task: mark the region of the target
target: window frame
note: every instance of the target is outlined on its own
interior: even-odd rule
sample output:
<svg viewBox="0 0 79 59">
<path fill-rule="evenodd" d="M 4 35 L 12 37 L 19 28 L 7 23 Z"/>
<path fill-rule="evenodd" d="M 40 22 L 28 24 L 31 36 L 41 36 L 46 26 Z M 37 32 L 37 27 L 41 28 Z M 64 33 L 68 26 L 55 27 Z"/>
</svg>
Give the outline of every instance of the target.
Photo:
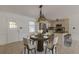
<svg viewBox="0 0 79 59">
<path fill-rule="evenodd" d="M 12 21 L 9 22 L 9 27 L 10 29 L 14 29 L 17 28 L 16 22 Z"/>
<path fill-rule="evenodd" d="M 36 30 L 36 25 L 34 21 L 29 21 L 29 32 L 32 33 L 36 31 L 35 28 Z M 33 22 L 32 24 L 30 23 Z"/>
</svg>

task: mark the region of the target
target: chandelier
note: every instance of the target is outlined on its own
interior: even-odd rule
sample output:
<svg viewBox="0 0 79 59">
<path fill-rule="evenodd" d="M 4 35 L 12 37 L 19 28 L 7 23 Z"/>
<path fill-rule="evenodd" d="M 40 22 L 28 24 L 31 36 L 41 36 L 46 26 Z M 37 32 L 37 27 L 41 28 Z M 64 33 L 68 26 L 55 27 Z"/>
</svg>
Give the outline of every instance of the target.
<svg viewBox="0 0 79 59">
<path fill-rule="evenodd" d="M 43 13 L 42 15 L 42 7 L 44 6 L 41 5 L 39 6 L 40 10 L 40 15 L 37 21 L 37 22 L 42 23 L 46 23 L 47 21 L 47 20 L 44 15 Z"/>
</svg>

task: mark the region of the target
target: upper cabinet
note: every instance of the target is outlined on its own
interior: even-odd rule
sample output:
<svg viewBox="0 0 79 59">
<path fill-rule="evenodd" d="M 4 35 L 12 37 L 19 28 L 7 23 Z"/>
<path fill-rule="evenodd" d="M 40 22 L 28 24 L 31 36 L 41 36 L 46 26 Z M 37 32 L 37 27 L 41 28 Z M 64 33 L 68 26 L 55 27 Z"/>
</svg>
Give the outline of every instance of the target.
<svg viewBox="0 0 79 59">
<path fill-rule="evenodd" d="M 69 32 L 69 19 L 67 18 L 63 18 L 65 19 L 58 19 L 49 21 L 50 25 L 50 27 L 55 29 L 55 32 Z"/>
</svg>

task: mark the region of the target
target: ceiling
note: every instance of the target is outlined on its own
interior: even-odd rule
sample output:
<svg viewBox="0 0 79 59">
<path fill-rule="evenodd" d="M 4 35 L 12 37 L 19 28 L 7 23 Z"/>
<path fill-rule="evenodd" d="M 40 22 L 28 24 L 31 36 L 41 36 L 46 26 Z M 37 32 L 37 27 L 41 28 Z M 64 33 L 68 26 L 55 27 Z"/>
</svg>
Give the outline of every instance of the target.
<svg viewBox="0 0 79 59">
<path fill-rule="evenodd" d="M 51 20 L 55 18 L 62 17 L 67 17 L 70 16 L 68 15 L 79 14 L 79 6 L 73 5 L 43 5 L 43 10 L 42 10 L 46 18 Z M 34 18 L 38 18 L 39 17 L 39 13 L 40 9 L 39 10 L 39 5 L 0 5 L 0 11 L 5 12 L 7 12 L 19 14 L 26 16 L 33 17 Z"/>
</svg>

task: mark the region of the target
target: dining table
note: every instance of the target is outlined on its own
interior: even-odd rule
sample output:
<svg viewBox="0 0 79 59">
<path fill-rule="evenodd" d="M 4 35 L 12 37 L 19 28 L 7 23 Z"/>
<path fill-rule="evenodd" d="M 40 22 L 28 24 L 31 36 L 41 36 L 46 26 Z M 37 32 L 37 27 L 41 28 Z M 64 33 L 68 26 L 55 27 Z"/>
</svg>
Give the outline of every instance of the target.
<svg viewBox="0 0 79 59">
<path fill-rule="evenodd" d="M 44 50 L 44 46 L 43 45 L 44 41 L 45 41 L 49 39 L 48 36 L 44 36 L 43 34 L 39 34 L 37 35 L 33 35 L 29 37 L 34 41 L 37 41 L 37 51 L 42 52 Z"/>
</svg>

